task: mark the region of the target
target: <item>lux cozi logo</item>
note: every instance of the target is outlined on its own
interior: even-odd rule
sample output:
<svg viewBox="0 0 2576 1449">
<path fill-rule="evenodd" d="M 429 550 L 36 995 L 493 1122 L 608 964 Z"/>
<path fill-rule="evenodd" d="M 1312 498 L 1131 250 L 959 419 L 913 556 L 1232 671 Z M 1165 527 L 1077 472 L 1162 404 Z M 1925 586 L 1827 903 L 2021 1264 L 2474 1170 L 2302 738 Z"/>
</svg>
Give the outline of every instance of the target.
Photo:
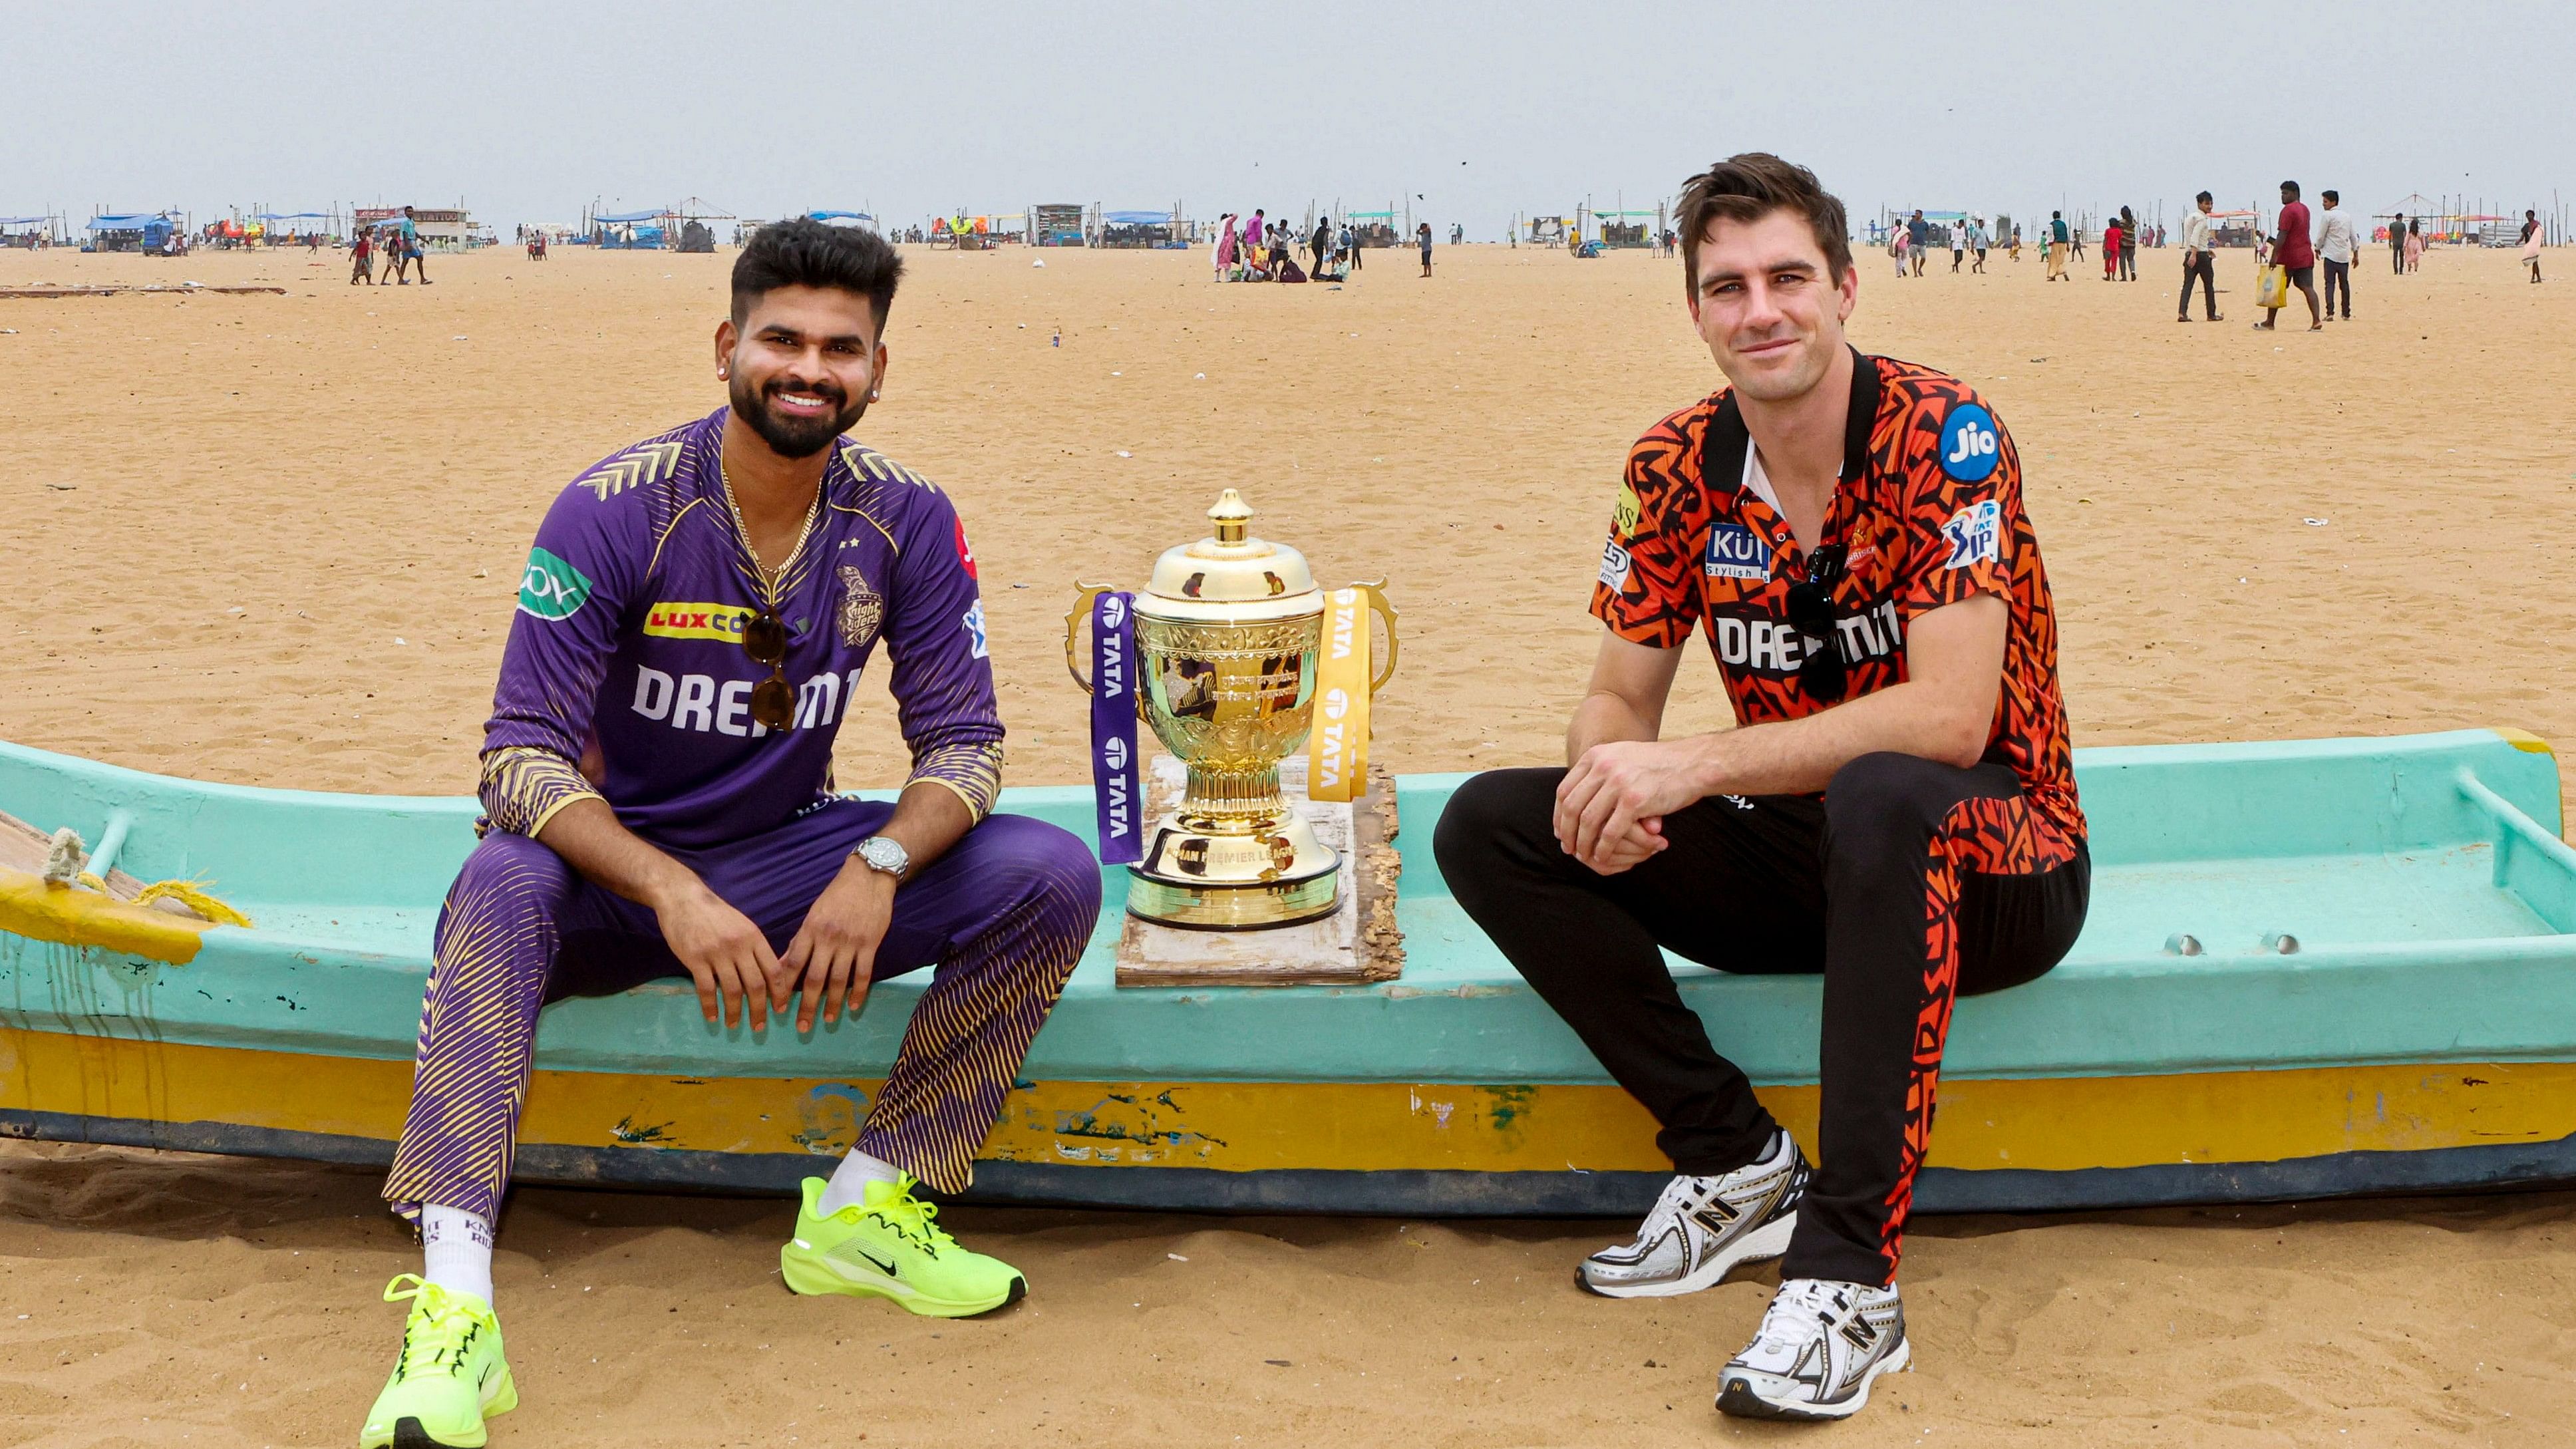
<svg viewBox="0 0 2576 1449">
<path fill-rule="evenodd" d="M 677 639 L 700 639 L 739 644 L 746 623 L 756 612 L 751 608 L 707 603 L 665 602 L 651 606 L 643 631 L 647 636 Z"/>
</svg>

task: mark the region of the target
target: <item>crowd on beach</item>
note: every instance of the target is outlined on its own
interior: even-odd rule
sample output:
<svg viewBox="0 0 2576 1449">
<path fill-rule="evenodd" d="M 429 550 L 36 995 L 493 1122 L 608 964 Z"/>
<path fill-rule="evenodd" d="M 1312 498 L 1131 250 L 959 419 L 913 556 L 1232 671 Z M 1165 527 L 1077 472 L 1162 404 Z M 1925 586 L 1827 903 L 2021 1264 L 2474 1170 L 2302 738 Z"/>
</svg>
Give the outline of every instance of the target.
<svg viewBox="0 0 2576 1449">
<path fill-rule="evenodd" d="M 1310 231 L 1270 217 L 1258 207 L 1248 218 L 1229 211 L 1221 215 L 1211 245 L 1211 261 L 1216 281 L 1343 283 L 1363 266 L 1363 235 L 1346 217 L 1337 225 L 1328 213 L 1317 217 Z M 1416 225 L 1413 239 L 1420 254 L 1420 276 L 1431 277 L 1434 234 L 1428 220 Z M 1449 234 L 1453 246 L 1463 241 L 1463 227 L 1453 223 Z"/>
<path fill-rule="evenodd" d="M 404 207 L 402 215 L 358 230 L 351 243 L 352 265 L 350 285 L 411 284 L 416 275 L 422 286 L 431 284 L 425 273 L 425 259 L 412 208 Z M 373 274 L 373 268 L 380 257 L 384 265 L 381 278 Z"/>
</svg>

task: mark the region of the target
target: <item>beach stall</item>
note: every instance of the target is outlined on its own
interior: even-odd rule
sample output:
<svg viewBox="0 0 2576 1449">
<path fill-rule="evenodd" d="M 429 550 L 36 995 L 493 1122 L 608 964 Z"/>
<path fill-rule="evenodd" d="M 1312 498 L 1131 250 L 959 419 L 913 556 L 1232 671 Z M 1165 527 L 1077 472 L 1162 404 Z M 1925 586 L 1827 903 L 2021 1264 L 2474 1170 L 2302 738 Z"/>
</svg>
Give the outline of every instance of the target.
<svg viewBox="0 0 2576 1449">
<path fill-rule="evenodd" d="M 2213 225 L 2212 248 L 2254 248 L 2261 230 L 2259 213 L 2252 210 L 2213 211 L 2210 215 Z"/>
<path fill-rule="evenodd" d="M 1170 209 L 1157 211 L 1127 210 L 1102 212 L 1097 245 L 1106 248 L 1133 249 L 1164 249 L 1187 246 L 1188 225 L 1181 215 L 1181 207 L 1176 202 Z"/>
<path fill-rule="evenodd" d="M 671 244 L 676 230 L 674 209 L 666 207 L 619 213 L 590 213 L 585 220 L 585 230 L 592 245 L 607 249 L 663 249 Z"/>
<path fill-rule="evenodd" d="M 30 249 L 67 244 L 67 235 L 63 220 L 58 214 L 0 217 L 0 246 Z"/>
<path fill-rule="evenodd" d="M 322 244 L 335 244 L 341 235 L 340 214 L 336 212 L 304 211 L 292 213 L 263 211 L 254 214 L 251 220 L 261 226 L 265 243 L 272 247 L 308 244 L 307 238 L 320 237 Z"/>
<path fill-rule="evenodd" d="M 1578 210 L 1582 232 L 1605 248 L 1620 249 L 1648 248 L 1654 245 L 1661 222 L 1661 211 L 1628 209 L 1596 210 L 1587 206 Z"/>
<path fill-rule="evenodd" d="M 489 238 L 472 222 L 469 212 L 462 208 L 427 208 L 414 206 L 408 209 L 413 229 L 425 251 L 458 252 L 489 243 Z M 401 206 L 359 207 L 352 214 L 352 225 L 359 230 L 385 226 L 398 226 L 405 218 L 406 208 Z"/>
<path fill-rule="evenodd" d="M 1089 245 L 1090 238 L 1098 229 L 1096 205 L 1060 204 L 1034 204 L 1029 207 L 1031 245 L 1057 247 Z"/>
<path fill-rule="evenodd" d="M 156 213 L 102 214 L 91 217 L 84 227 L 92 237 L 83 250 L 102 252 L 136 252 L 159 254 L 167 252 L 184 228 L 183 216 L 174 210 Z"/>
</svg>

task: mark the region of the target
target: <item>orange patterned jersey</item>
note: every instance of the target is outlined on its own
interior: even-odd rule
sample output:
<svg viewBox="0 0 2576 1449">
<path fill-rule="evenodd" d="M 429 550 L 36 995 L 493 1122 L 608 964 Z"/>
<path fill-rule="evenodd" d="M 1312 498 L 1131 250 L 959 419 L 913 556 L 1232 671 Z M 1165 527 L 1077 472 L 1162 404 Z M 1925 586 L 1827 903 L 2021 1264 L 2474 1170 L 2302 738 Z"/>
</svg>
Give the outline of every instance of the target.
<svg viewBox="0 0 2576 1449">
<path fill-rule="evenodd" d="M 2009 624 L 2001 694 L 1985 757 L 2011 766 L 2036 812 L 2070 844 L 2084 837 L 2057 669 L 2057 628 L 2037 540 L 2024 510 L 2015 444 L 1989 407 L 1963 381 L 1915 364 L 1857 354 L 1844 474 L 1831 499 L 1820 545 L 1842 545 L 1845 570 L 1832 588 L 1836 634 L 1852 698 L 1905 680 L 1904 630 L 1922 613 L 1986 592 L 2007 601 Z M 1809 575 L 1807 560 L 1781 514 L 1750 485 L 1753 449 L 1735 400 L 1725 391 L 1663 419 L 1632 447 L 1590 607 L 1620 637 L 1655 648 L 1678 648 L 1697 627 L 1708 635 L 1739 724 L 1794 719 L 1830 706 L 1804 692 L 1798 670 L 1808 642 L 1789 617 L 1788 589 Z"/>
</svg>

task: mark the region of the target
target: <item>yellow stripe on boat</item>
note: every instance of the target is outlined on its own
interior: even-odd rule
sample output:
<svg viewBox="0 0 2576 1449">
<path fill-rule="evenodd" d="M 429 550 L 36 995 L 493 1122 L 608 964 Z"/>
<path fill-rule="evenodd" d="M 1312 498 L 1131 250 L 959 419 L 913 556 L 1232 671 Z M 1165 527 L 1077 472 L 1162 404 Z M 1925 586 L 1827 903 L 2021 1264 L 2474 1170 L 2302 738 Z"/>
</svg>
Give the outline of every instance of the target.
<svg viewBox="0 0 2576 1449">
<path fill-rule="evenodd" d="M 1944 1083 L 1929 1165 L 1953 1169 L 2065 1171 L 2162 1165 L 2277 1162 L 2335 1154 L 2553 1142 L 2568 1135 L 2576 1063 L 2374 1065 L 2148 1076 L 1957 1080 Z M 1553 1085 L 1098 1082 L 1044 1080 L 1017 1090 L 980 1155 L 983 1160 L 1125 1168 L 1192 1167 L 1237 1172 L 1283 1170 L 1666 1171 L 1648 1114 L 1615 1085 Z M 0 1030 L 0 1108 L 98 1118 L 330 1134 L 389 1142 L 398 1135 L 411 1090 L 411 1063 L 182 1045 L 29 1030 Z M 694 1079 L 606 1072 L 538 1071 L 527 1101 L 521 1144 L 832 1156 L 848 1148 L 881 1082 L 774 1078 Z M 1817 1098 L 1814 1087 L 1764 1087 L 1760 1097 L 1803 1142 L 1814 1146 Z"/>
</svg>

